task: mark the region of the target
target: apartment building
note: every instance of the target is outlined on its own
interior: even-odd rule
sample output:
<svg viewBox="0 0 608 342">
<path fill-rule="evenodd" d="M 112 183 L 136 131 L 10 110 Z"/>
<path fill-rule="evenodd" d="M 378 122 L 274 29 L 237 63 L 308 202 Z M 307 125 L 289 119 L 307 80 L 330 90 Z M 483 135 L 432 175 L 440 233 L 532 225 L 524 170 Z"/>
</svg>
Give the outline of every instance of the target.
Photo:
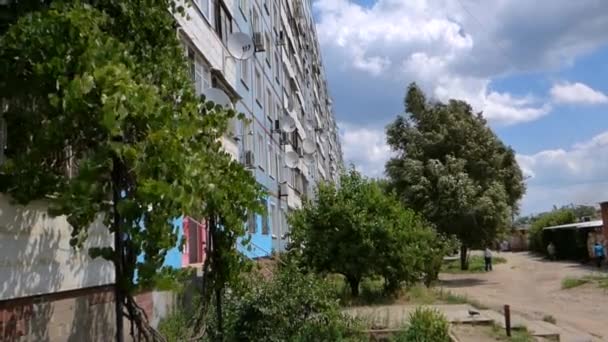
<svg viewBox="0 0 608 342">
<path fill-rule="evenodd" d="M 259 183 L 267 190 L 268 196 L 264 199 L 267 215 L 252 215 L 246 227 L 251 237 L 251 247 L 242 250 L 251 258 L 267 256 L 272 252 L 284 250 L 289 238 L 286 216 L 289 211 L 298 208 L 305 197 L 313 195 L 314 185 L 319 181 L 338 181 L 338 171 L 342 164 L 342 154 L 337 126 L 333 114 L 313 19 L 310 0 L 193 0 L 193 4 L 187 8 L 187 17 L 177 16 L 180 27 L 178 34 L 184 45 L 191 63 L 193 79 L 197 93 L 204 93 L 207 88 L 219 88 L 227 94 L 237 111 L 246 114 L 247 122 L 235 121 L 223 141 L 225 149 L 252 172 Z M 255 53 L 248 59 L 237 59 L 227 50 L 231 36 L 239 31 L 251 37 Z M 204 225 L 189 225 L 199 230 L 190 230 L 188 239 L 204 240 Z M 187 245 L 197 249 L 203 248 L 191 241 Z M 293 127 L 283 129 L 287 120 Z M 192 255 L 199 255 L 198 251 L 192 250 Z"/>
</svg>

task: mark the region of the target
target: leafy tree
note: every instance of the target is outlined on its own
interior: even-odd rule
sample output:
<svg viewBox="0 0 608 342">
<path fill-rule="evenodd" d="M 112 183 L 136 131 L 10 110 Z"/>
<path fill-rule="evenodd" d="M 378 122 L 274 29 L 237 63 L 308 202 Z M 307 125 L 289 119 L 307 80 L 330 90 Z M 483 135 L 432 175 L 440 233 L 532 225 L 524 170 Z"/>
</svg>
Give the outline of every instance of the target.
<svg viewBox="0 0 608 342">
<path fill-rule="evenodd" d="M 500 229 L 504 228 L 510 220 L 510 215 L 517 211 L 517 202 L 525 191 L 521 172 L 512 149 L 504 145 L 490 129 L 481 114 L 474 115 L 470 106 L 463 101 L 451 100 L 446 104 L 438 102 L 428 102 L 423 92 L 414 84 L 410 84 L 405 100 L 406 116 L 400 116 L 387 127 L 387 141 L 397 155 L 386 163 L 386 171 L 393 188 L 406 205 L 419 212 L 445 234 L 454 235 L 461 241 L 461 268 L 467 269 L 466 255 L 469 248 L 481 247 L 493 240 Z"/>
<path fill-rule="evenodd" d="M 386 291 L 397 290 L 402 282 L 412 283 L 423 278 L 429 261 L 426 252 L 439 244 L 437 234 L 417 215 L 413 211 L 404 209 L 397 199 L 384 193 L 377 182 L 366 178 L 352 169 L 341 175 L 339 188 L 333 184 L 319 184 L 316 191 L 316 200 L 305 203 L 303 208 L 293 213 L 291 218 L 293 245 L 292 252 L 298 255 L 303 264 L 318 272 L 342 274 L 348 282 L 353 296 L 358 296 L 360 280 L 364 277 L 374 275 L 382 276 L 385 280 Z"/>
<path fill-rule="evenodd" d="M 576 217 L 574 213 L 571 209 L 563 208 L 561 209 L 554 209 L 553 211 L 544 213 L 537 216 L 533 223 L 531 225 L 529 232 L 530 249 L 537 252 L 546 253 L 546 247 L 548 242 L 543 239 L 543 228 L 558 225 L 573 223 L 576 221 Z"/>
<path fill-rule="evenodd" d="M 139 289 L 175 283 L 175 272 L 162 266 L 167 251 L 178 244 L 178 235 L 169 222 L 185 213 L 200 219 L 210 217 L 213 223 L 212 238 L 215 247 L 207 269 L 213 271 L 210 288 L 219 290 L 238 272 L 239 256 L 235 249 L 236 238 L 244 233 L 243 223 L 246 212 L 259 210 L 260 189 L 251 175 L 222 149 L 220 139 L 234 113 L 208 103 L 195 95 L 181 47 L 175 33 L 175 19 L 167 9 L 180 10 L 169 0 L 143 4 L 134 1 L 98 0 L 69 3 L 59 2 L 46 6 L 46 1 L 13 2 L 13 9 L 25 6 L 19 13 L 32 12 L 17 19 L 0 38 L 0 110 L 8 128 L 7 157 L 0 170 L 0 189 L 21 204 L 40 199 L 49 200 L 51 215 L 65 215 L 73 228 L 71 244 L 78 246 L 86 239 L 87 229 L 95 219 L 101 219 L 115 237 L 115 247 L 90 249 L 92 257 L 100 256 L 113 262 L 116 270 L 118 316 L 124 313 L 147 339 L 161 338 L 147 325 L 145 316 L 133 300 L 133 293 Z"/>
</svg>

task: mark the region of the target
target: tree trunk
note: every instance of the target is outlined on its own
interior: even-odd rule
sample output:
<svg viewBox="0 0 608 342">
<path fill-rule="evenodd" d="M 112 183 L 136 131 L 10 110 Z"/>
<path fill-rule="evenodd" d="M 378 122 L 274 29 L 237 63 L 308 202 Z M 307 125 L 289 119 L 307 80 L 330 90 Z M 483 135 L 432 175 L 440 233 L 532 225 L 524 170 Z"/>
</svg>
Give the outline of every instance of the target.
<svg viewBox="0 0 608 342">
<path fill-rule="evenodd" d="M 467 246 L 463 244 L 460 248 L 460 256 L 461 266 L 461 270 L 468 270 L 469 265 L 467 256 L 467 252 L 468 248 Z"/>
<path fill-rule="evenodd" d="M 118 205 L 121 195 L 121 178 L 118 158 L 113 158 L 112 180 L 113 192 L 113 220 L 112 224 L 114 229 L 114 237 L 115 259 L 114 263 L 115 271 L 115 304 L 116 326 L 116 342 L 122 342 L 124 339 L 123 314 L 123 303 L 125 297 L 120 282 L 123 277 L 123 249 L 121 231 L 121 218 L 118 209 Z"/>
<path fill-rule="evenodd" d="M 351 289 L 351 293 L 352 297 L 358 297 L 359 295 L 359 290 L 360 278 L 358 277 L 351 276 L 347 276 L 347 280 Z"/>
</svg>

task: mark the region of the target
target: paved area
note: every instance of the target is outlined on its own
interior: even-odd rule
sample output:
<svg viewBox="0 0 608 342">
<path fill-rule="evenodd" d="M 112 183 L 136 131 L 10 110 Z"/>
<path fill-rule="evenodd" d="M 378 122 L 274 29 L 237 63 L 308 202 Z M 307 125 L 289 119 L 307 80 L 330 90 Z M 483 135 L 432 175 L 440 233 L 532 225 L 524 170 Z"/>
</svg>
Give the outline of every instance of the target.
<svg viewBox="0 0 608 342">
<path fill-rule="evenodd" d="M 554 317 L 562 333 L 561 341 L 608 341 L 608 326 L 606 319 L 608 315 L 608 293 L 591 285 L 584 285 L 577 288 L 566 290 L 561 290 L 561 280 L 568 276 L 577 277 L 598 272 L 592 268 L 587 268 L 573 262 L 551 262 L 543 260 L 527 253 L 502 253 L 498 255 L 507 258 L 507 263 L 494 266 L 493 272 L 477 274 L 440 274 L 441 286 L 452 292 L 465 295 L 478 301 L 497 311 L 501 311 L 504 304 L 510 304 L 512 313 L 537 321 L 548 315 Z M 586 331 L 592 335 L 581 334 Z"/>
</svg>

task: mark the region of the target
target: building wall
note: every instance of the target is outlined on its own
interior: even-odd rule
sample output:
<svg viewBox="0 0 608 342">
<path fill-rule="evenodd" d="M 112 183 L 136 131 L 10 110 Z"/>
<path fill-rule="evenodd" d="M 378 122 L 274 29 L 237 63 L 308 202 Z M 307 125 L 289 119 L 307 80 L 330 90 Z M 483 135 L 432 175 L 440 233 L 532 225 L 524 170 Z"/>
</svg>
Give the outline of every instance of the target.
<svg viewBox="0 0 608 342">
<path fill-rule="evenodd" d="M 263 219 L 257 217 L 249 222 L 256 227 L 247 227 L 250 232 L 252 245 L 240 250 L 252 257 L 267 255 L 272 251 L 283 250 L 289 241 L 287 219 L 288 212 L 300 207 L 304 198 L 312 196 L 315 183 L 321 180 L 337 181 L 338 171 L 342 165 L 342 153 L 321 59 L 321 54 L 313 20 L 310 1 L 262 0 L 196 0 L 187 10 L 187 17 L 177 16 L 180 26 L 179 35 L 184 42 L 193 66 L 195 87 L 200 92 L 210 86 L 222 88 L 233 100 L 237 111 L 245 114 L 248 122 L 235 122 L 223 140 L 224 147 L 233 157 L 246 165 L 257 180 L 267 191 L 266 205 L 268 209 L 268 231 L 263 229 Z M 252 37 L 257 33 L 263 37 L 265 51 L 256 52 L 249 60 L 240 61 L 231 57 L 218 31 L 216 8 L 223 8 L 221 16 L 229 16 L 233 32 L 243 32 Z M 301 151 L 302 143 L 307 138 L 317 146 L 314 161 L 308 166 L 302 160 L 294 170 L 285 167 L 285 153 L 289 151 Z M 296 121 L 297 132 L 286 135 L 274 130 L 276 119 L 280 122 L 288 115 Z M 254 155 L 253 163 L 246 163 L 246 155 Z M 283 189 L 279 197 L 279 188 Z"/>
<path fill-rule="evenodd" d="M 69 245 L 71 228 L 64 217 L 50 217 L 46 212 L 46 205 L 42 202 L 36 202 L 24 207 L 10 204 L 8 196 L 0 195 L 0 300 L 30 296 L 114 283 L 114 271 L 112 263 L 99 258 L 91 259 L 88 254 L 88 248 L 95 247 L 112 246 L 113 238 L 99 220 L 89 228 L 88 237 L 82 249 L 76 250 Z"/>
<path fill-rule="evenodd" d="M 51 341 L 55 342 L 108 341 L 114 340 L 116 330 L 114 292 L 112 286 L 102 286 L 20 299 L 9 301 L 0 301 L 0 341 L 13 341 L 26 342 Z M 135 297 L 136 302 L 146 313 L 153 327 L 157 327 L 161 319 L 169 314 L 177 302 L 174 293 L 154 291 L 140 294 Z M 129 335 L 130 329 L 130 323 L 124 319 L 125 341 L 132 341 Z"/>
</svg>

